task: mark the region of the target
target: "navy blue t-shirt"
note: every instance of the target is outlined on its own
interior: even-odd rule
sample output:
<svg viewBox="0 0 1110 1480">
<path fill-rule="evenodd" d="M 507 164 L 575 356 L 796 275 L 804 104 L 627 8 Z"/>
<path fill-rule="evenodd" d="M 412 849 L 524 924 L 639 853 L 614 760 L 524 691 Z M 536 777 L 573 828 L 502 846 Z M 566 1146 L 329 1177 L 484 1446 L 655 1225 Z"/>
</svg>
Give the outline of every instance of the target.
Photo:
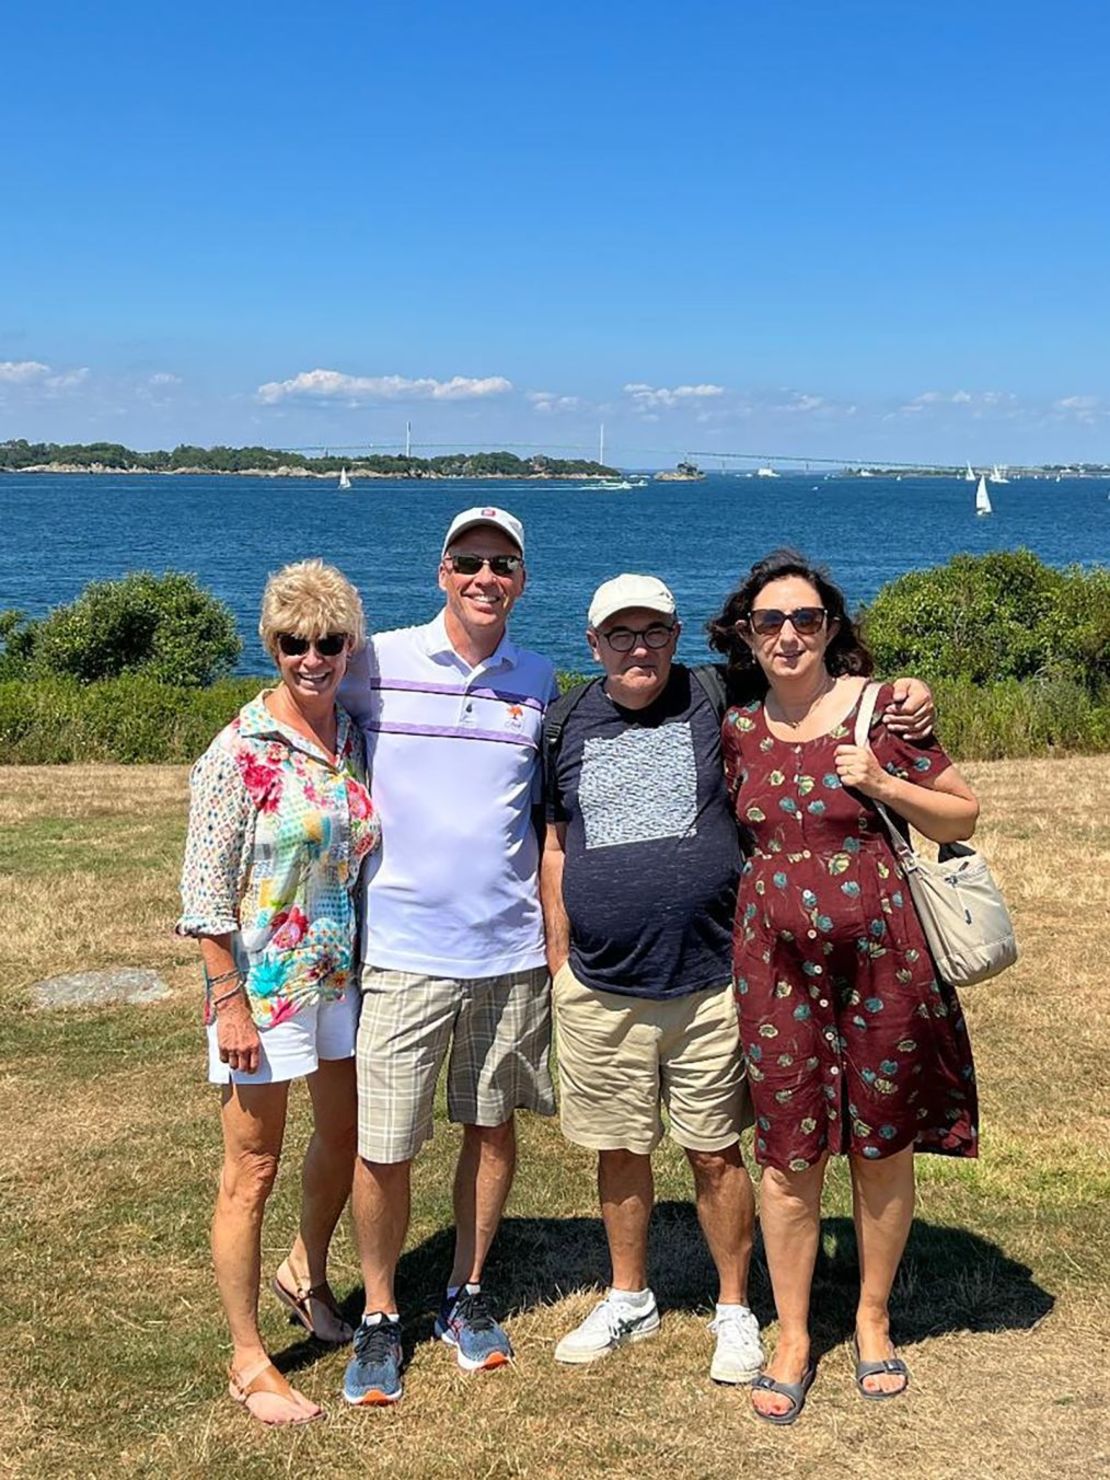
<svg viewBox="0 0 1110 1480">
<path fill-rule="evenodd" d="M 685 667 L 675 664 L 663 694 L 644 710 L 625 710 L 609 699 L 600 680 L 589 687 L 567 718 L 554 768 L 554 798 L 548 802 L 548 821 L 566 823 L 563 897 L 570 924 L 570 968 L 579 982 L 598 990 L 656 999 L 677 997 L 727 983 L 731 974 L 731 934 L 740 859 L 739 841 L 723 778 L 719 719 L 706 693 Z"/>
</svg>

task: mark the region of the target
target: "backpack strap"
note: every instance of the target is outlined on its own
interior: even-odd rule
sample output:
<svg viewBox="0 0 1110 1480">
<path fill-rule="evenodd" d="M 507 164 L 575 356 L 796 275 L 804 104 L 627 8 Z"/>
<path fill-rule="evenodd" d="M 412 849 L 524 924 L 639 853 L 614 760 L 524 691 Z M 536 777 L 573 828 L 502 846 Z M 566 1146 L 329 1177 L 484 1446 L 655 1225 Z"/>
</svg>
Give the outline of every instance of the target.
<svg viewBox="0 0 1110 1480">
<path fill-rule="evenodd" d="M 556 778 L 556 764 L 567 722 L 590 688 L 602 681 L 598 676 L 573 686 L 549 704 L 544 717 L 543 737 L 544 797 L 546 805 L 553 809 L 557 807 L 558 797 Z"/>
<path fill-rule="evenodd" d="M 727 687 L 727 670 L 725 664 L 709 663 L 694 667 L 691 671 L 693 676 L 700 685 L 713 708 L 719 721 L 722 720 L 729 703 Z"/>
</svg>

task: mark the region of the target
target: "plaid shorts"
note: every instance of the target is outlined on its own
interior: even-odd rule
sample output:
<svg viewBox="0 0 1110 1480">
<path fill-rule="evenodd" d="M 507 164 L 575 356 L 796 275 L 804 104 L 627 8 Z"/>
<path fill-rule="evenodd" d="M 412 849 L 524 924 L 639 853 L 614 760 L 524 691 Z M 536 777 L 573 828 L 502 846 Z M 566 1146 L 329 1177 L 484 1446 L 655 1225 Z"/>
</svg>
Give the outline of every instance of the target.
<svg viewBox="0 0 1110 1480">
<path fill-rule="evenodd" d="M 551 1038 L 550 991 L 546 967 L 473 980 L 444 979 L 411 972 L 365 966 L 361 976 L 362 1004 L 356 1051 L 358 1090 L 358 1152 L 367 1162 L 392 1163 L 410 1160 L 433 1134 L 433 1106 L 437 1080 L 449 1048 L 447 1103 L 452 1122 L 492 1127 L 505 1123 L 516 1109 L 528 1109 L 544 1115 L 554 1115 L 554 1099 L 548 1064 Z"/>
</svg>

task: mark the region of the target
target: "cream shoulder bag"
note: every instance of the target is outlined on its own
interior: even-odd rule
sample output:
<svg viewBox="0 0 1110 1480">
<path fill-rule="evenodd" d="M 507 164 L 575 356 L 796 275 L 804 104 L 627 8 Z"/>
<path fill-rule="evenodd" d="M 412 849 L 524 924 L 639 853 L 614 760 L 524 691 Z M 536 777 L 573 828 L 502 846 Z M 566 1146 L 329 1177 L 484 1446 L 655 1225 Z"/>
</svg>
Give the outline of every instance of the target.
<svg viewBox="0 0 1110 1480">
<path fill-rule="evenodd" d="M 983 856 L 960 842 L 941 846 L 939 862 L 922 857 L 911 847 L 884 806 L 871 798 L 886 826 L 907 883 L 940 977 L 955 987 L 966 987 L 997 975 L 1017 961 L 1018 950 L 1011 918 L 1000 890 Z M 868 747 L 870 727 L 881 684 L 868 683 L 858 706 L 854 738 L 857 746 Z"/>
</svg>

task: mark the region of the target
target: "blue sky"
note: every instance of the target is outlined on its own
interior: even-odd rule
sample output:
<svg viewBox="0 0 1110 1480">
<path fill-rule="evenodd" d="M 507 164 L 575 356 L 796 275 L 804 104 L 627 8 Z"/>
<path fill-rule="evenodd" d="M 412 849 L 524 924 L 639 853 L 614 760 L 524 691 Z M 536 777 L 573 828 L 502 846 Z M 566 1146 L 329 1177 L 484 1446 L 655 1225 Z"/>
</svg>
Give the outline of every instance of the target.
<svg viewBox="0 0 1110 1480">
<path fill-rule="evenodd" d="M 0 435 L 170 446 L 180 441 L 335 446 L 396 441 L 411 418 L 416 444 L 595 445 L 601 420 L 613 459 L 659 464 L 688 449 L 936 461 L 1110 458 L 1110 204 L 1105 186 L 1110 125 L 1104 94 L 1110 11 L 1101 1 L 731 0 L 727 3 L 387 3 L 138 5 L 16 2 L 6 16 L 0 248 Z"/>
</svg>

